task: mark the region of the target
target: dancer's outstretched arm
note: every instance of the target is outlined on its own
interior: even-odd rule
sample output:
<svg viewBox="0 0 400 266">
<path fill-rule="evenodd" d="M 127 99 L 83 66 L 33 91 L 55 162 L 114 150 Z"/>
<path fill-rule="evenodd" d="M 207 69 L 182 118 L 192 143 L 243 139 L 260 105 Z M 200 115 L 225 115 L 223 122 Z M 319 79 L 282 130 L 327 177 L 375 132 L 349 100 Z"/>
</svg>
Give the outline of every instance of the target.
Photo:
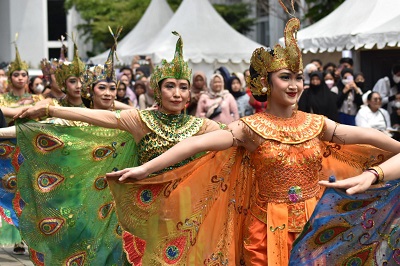
<svg viewBox="0 0 400 266">
<path fill-rule="evenodd" d="M 14 117 L 14 119 L 27 117 L 32 119 L 49 116 L 56 117 L 69 120 L 86 122 L 87 123 L 98 126 L 110 128 L 118 128 L 118 121 L 115 113 L 107 110 L 93 109 L 84 108 L 76 107 L 63 107 L 50 105 L 45 105 L 34 106 L 23 110 Z"/>
<path fill-rule="evenodd" d="M 16 128 L 15 126 L 12 126 L 8 127 L 0 128 L 0 139 L 11 138 L 16 138 Z"/>
<path fill-rule="evenodd" d="M 205 134 L 188 138 L 180 142 L 166 152 L 150 161 L 140 166 L 131 168 L 127 168 L 116 172 L 108 173 L 106 177 L 119 177 L 119 181 L 123 181 L 129 178 L 129 179 L 140 180 L 145 178 L 150 174 L 161 170 L 167 167 L 175 164 L 200 152 L 207 151 L 215 151 L 224 150 L 230 148 L 234 143 L 233 132 L 226 130 L 217 130 Z"/>
<path fill-rule="evenodd" d="M 352 194 L 359 193 L 363 192 L 369 188 L 377 179 L 376 172 L 374 175 L 374 171 L 366 171 L 359 175 L 349 178 L 335 182 L 330 183 L 330 182 L 324 180 L 319 182 L 322 185 L 328 187 L 341 188 L 346 189 L 347 194 Z M 379 165 L 384 175 L 383 181 L 388 181 L 400 178 L 400 168 L 398 167 L 400 160 L 400 154 L 393 157 Z"/>
</svg>

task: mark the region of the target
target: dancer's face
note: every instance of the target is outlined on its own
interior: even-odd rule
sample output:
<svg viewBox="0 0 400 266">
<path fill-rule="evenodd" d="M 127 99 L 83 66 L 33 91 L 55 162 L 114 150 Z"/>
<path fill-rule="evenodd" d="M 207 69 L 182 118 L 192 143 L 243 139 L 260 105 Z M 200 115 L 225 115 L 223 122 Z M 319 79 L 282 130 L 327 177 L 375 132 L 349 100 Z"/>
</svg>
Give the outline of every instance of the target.
<svg viewBox="0 0 400 266">
<path fill-rule="evenodd" d="M 284 107 L 288 106 L 292 106 L 297 103 L 303 91 L 303 75 L 302 71 L 295 73 L 287 69 L 283 69 L 278 71 L 271 74 L 271 85 L 272 83 L 271 89 L 270 102 Z"/>
<path fill-rule="evenodd" d="M 74 76 L 70 76 L 72 77 L 68 77 L 65 83 L 66 89 L 66 93 L 68 96 L 69 97 L 77 99 L 77 98 L 81 98 L 81 92 L 82 84 L 79 78 L 78 78 Z"/>
<path fill-rule="evenodd" d="M 181 112 L 189 101 L 190 96 L 189 87 L 189 82 L 184 79 L 180 79 L 168 78 L 163 80 L 161 86 L 161 100 L 162 104 L 161 105 L 160 110 L 166 113 L 173 114 L 180 114 Z"/>
<path fill-rule="evenodd" d="M 17 89 L 21 89 L 25 88 L 26 84 L 28 84 L 28 78 L 29 80 L 28 74 L 26 71 L 22 70 L 15 70 L 11 75 L 11 82 L 13 87 Z"/>
<path fill-rule="evenodd" d="M 93 90 L 93 94 L 92 98 L 93 102 L 93 108 L 96 109 L 101 109 L 108 110 L 112 109 L 114 101 L 116 97 L 117 90 L 115 82 L 111 82 L 109 83 L 105 81 L 100 81 L 94 86 Z"/>
</svg>

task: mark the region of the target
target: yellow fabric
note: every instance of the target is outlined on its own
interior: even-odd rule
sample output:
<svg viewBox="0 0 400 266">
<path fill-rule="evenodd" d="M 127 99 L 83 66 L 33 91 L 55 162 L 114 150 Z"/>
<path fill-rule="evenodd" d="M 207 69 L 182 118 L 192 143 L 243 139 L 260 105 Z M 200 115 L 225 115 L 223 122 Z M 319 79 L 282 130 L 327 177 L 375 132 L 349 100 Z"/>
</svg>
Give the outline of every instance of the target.
<svg viewBox="0 0 400 266">
<path fill-rule="evenodd" d="M 240 265 L 242 261 L 251 265 L 251 261 L 263 261 L 269 265 L 287 265 L 292 242 L 311 215 L 322 191 L 317 183 L 319 179 L 326 179 L 331 175 L 344 178 L 361 173 L 363 169 L 387 159 L 392 154 L 369 146 L 353 145 L 344 146 L 322 142 L 318 137 L 322 129 L 321 120 L 317 119 L 310 126 L 318 129 L 312 138 L 306 138 L 304 142 L 293 144 L 284 143 L 274 140 L 266 140 L 252 154 L 241 148 L 231 148 L 225 151 L 210 153 L 184 166 L 157 176 L 134 183 L 121 184 L 114 180 L 109 180 L 109 185 L 116 203 L 116 212 L 121 226 L 127 231 L 145 240 L 146 244 L 143 259 L 143 265 Z M 294 203 L 288 195 L 288 190 L 296 186 L 305 186 L 304 192 Z M 269 191 L 276 191 L 277 200 L 268 196 Z M 255 258 L 248 252 L 244 252 L 244 248 L 254 249 Z M 250 243 L 253 237 L 258 245 Z M 254 230 L 247 227 L 254 223 Z M 306 192 L 309 185 L 311 193 Z M 265 225 L 260 227 L 259 222 Z"/>
<path fill-rule="evenodd" d="M 239 218 L 248 211 L 242 206 L 247 206 L 242 201 L 249 198 L 249 185 L 253 182 L 245 182 L 253 176 L 249 167 L 241 168 L 246 160 L 242 160 L 244 151 L 240 149 L 232 148 L 223 152 L 216 152 L 208 154 L 182 167 L 158 176 L 134 183 L 128 184 L 120 184 L 113 180 L 108 181 L 117 206 L 117 215 L 123 229 L 138 237 L 146 240 L 146 247 L 142 265 L 173 265 L 185 262 L 189 265 L 201 265 L 235 261 L 235 255 L 240 251 L 235 251 L 237 234 L 234 232 L 240 232 L 243 219 Z M 174 257 L 166 254 L 173 254 L 174 249 L 179 254 Z M 234 176 L 243 176 L 235 180 Z"/>
</svg>

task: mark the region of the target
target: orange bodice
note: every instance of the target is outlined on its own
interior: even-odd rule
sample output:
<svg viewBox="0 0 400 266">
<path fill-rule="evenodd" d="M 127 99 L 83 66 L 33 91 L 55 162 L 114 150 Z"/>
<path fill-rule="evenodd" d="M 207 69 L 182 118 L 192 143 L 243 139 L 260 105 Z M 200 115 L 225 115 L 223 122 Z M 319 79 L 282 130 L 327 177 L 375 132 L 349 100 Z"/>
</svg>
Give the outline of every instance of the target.
<svg viewBox="0 0 400 266">
<path fill-rule="evenodd" d="M 324 116 L 313 115 L 302 112 L 296 112 L 291 118 L 281 118 L 264 113 L 259 113 L 241 120 L 265 141 L 251 154 L 251 162 L 255 169 L 255 174 L 258 188 L 257 203 L 261 207 L 270 202 L 279 203 L 297 203 L 316 196 L 320 192 L 318 183 L 322 160 L 322 150 L 320 137 L 324 124 Z"/>
</svg>

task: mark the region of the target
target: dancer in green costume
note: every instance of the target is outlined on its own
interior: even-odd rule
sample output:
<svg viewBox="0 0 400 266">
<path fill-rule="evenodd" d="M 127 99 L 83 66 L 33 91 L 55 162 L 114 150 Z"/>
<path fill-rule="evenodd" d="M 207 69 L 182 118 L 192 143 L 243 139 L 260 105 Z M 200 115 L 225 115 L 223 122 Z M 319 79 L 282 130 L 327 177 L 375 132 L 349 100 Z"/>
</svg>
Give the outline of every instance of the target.
<svg viewBox="0 0 400 266">
<path fill-rule="evenodd" d="M 113 209 L 113 200 L 109 192 L 104 174 L 110 165 L 119 168 L 124 166 L 121 161 L 135 164 L 135 145 L 129 133 L 94 127 L 86 123 L 60 119 L 53 119 L 45 123 L 30 122 L 17 124 L 17 135 L 18 145 L 25 159 L 18 172 L 18 189 L 14 201 L 14 208 L 19 216 L 19 226 L 23 238 L 29 246 L 31 260 L 37 265 L 128 265 L 122 246 L 121 236 L 122 232 Z M 113 65 L 113 58 L 115 51 L 115 44 L 105 65 L 97 65 L 83 72 L 82 64 L 79 59 L 59 65 L 55 73 L 58 82 L 64 82 L 82 75 L 84 81 L 83 88 L 89 88 L 81 94 L 90 99 L 94 108 L 101 108 L 110 113 L 114 106 L 114 99 L 116 95 L 116 80 Z M 48 110 L 51 104 L 41 106 Z M 76 108 L 82 111 L 86 108 Z M 115 41 L 119 34 L 118 30 Z"/>
<path fill-rule="evenodd" d="M 180 35 L 176 45 L 175 58 L 170 62 L 163 60 L 162 65 L 156 68 L 151 79 L 151 85 L 155 91 L 155 100 L 159 106 L 158 110 L 125 110 L 120 112 L 110 113 L 106 111 L 52 106 L 47 107 L 39 106 L 31 107 L 20 116 L 33 118 L 44 115 L 47 111 L 51 116 L 74 120 L 78 120 L 104 127 L 120 129 L 130 133 L 137 145 L 137 156 L 138 164 L 142 164 L 161 154 L 180 141 L 191 136 L 201 134 L 219 129 L 220 125 L 211 120 L 185 115 L 184 108 L 190 100 L 190 90 L 191 70 L 188 65 L 183 59 L 183 44 Z M 144 241 L 125 232 L 124 233 L 124 248 L 127 253 L 129 262 L 136 265 L 140 263 L 145 247 Z M 133 163 L 129 163 L 117 167 L 113 164 L 109 164 L 103 172 L 104 177 L 107 172 L 119 169 L 124 169 Z M 190 158 L 164 170 L 165 171 L 185 164 L 194 158 Z M 118 154 L 118 151 L 111 150 L 110 155 Z M 131 147 L 130 154 L 135 152 Z M 117 155 L 117 159 L 123 156 Z M 119 142 L 116 147 L 120 146 Z"/>
</svg>

